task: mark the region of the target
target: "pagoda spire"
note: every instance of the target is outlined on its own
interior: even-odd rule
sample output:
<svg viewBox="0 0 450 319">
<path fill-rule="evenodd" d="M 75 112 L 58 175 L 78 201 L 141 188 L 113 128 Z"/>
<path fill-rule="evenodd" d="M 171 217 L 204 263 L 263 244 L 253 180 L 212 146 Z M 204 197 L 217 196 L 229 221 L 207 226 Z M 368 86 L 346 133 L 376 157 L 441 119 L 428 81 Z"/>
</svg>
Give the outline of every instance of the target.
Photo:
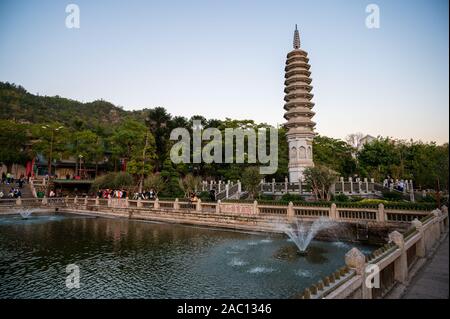
<svg viewBox="0 0 450 319">
<path fill-rule="evenodd" d="M 294 36 L 293 45 L 294 49 L 299 49 L 300 47 L 300 39 L 299 32 L 297 28 L 297 23 L 295 26 Z"/>
</svg>

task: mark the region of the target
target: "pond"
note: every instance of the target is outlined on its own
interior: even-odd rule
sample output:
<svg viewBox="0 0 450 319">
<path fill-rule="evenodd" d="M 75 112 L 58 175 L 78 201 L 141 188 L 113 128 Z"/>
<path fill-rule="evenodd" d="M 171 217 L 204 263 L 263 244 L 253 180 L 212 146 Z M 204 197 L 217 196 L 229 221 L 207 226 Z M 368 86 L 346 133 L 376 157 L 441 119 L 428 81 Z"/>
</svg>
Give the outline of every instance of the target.
<svg viewBox="0 0 450 319">
<path fill-rule="evenodd" d="M 28 219 L 23 219 L 18 215 L 0 216 L 0 298 L 290 298 L 299 293 L 305 288 L 344 265 L 344 254 L 355 245 L 368 255 L 373 247 L 339 242 L 312 241 L 309 255 L 305 257 L 285 253 L 295 250 L 295 245 L 284 235 L 239 232 L 218 229 L 108 218 L 98 218 L 72 214 L 33 215 Z M 79 268 L 80 288 L 67 288 L 66 279 L 71 273 L 66 271 L 66 267 L 73 264 Z"/>
</svg>

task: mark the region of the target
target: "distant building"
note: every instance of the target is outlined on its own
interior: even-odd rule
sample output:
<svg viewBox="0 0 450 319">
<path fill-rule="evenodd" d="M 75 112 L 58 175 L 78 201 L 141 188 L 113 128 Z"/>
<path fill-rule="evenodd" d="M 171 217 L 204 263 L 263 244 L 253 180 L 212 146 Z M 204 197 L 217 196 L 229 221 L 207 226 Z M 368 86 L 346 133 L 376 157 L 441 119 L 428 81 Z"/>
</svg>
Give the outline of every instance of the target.
<svg viewBox="0 0 450 319">
<path fill-rule="evenodd" d="M 356 147 L 358 151 L 362 149 L 364 145 L 370 143 L 375 140 L 377 138 L 370 135 L 365 135 L 365 136 L 361 138 L 358 142 L 357 147 Z"/>
</svg>

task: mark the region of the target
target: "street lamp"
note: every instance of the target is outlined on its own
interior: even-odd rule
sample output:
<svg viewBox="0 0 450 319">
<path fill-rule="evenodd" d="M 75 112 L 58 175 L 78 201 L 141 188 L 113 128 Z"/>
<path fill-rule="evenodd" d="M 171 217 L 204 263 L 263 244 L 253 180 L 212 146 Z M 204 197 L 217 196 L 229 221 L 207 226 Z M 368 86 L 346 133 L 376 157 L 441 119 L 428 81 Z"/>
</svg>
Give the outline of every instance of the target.
<svg viewBox="0 0 450 319">
<path fill-rule="evenodd" d="M 51 176 L 51 167 L 52 157 L 53 147 L 54 135 L 55 133 L 63 128 L 63 126 L 56 127 L 52 127 L 48 125 L 43 125 L 42 128 L 51 130 L 51 136 L 50 149 L 48 161 L 48 175 Z"/>
</svg>

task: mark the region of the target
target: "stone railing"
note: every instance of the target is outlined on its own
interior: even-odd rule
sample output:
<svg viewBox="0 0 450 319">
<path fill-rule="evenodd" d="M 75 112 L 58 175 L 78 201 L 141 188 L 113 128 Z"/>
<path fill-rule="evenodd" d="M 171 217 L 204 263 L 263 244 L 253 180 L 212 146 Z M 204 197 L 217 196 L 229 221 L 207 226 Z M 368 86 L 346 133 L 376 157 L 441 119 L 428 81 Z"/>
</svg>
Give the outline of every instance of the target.
<svg viewBox="0 0 450 319">
<path fill-rule="evenodd" d="M 371 299 L 382 298 L 398 284 L 405 284 L 409 279 L 409 272 L 416 263 L 418 259 L 426 257 L 447 231 L 448 227 L 448 209 L 444 206 L 441 210 L 437 209 L 420 219 L 414 219 L 411 223 L 411 228 L 402 234 L 396 230 L 388 235 L 390 241 L 367 257 L 356 248 L 351 249 L 345 256 L 345 266 L 305 290 L 299 297 L 303 299 Z M 376 271 L 378 276 L 374 275 Z"/>
<path fill-rule="evenodd" d="M 416 219 L 420 219 L 430 213 L 426 210 L 413 210 L 407 207 L 387 208 L 382 204 L 363 207 L 356 207 L 350 204 L 343 203 L 338 206 L 334 203 L 323 202 L 320 206 L 316 203 L 303 202 L 293 203 L 277 202 L 237 201 L 230 201 L 204 202 L 200 200 L 193 202 L 178 199 L 172 200 L 136 200 L 112 198 L 107 199 L 91 197 L 76 197 L 59 198 L 7 199 L 0 200 L 0 207 L 15 206 L 55 206 L 60 205 L 61 207 L 76 206 L 93 207 L 97 210 L 102 207 L 125 209 L 129 208 L 145 210 L 166 210 L 177 211 L 186 210 L 198 212 L 224 214 L 238 214 L 272 218 L 281 218 L 289 220 L 296 218 L 307 220 L 312 220 L 323 217 L 328 218 L 333 221 L 337 221 L 353 223 L 401 223 L 406 225 Z"/>
</svg>

